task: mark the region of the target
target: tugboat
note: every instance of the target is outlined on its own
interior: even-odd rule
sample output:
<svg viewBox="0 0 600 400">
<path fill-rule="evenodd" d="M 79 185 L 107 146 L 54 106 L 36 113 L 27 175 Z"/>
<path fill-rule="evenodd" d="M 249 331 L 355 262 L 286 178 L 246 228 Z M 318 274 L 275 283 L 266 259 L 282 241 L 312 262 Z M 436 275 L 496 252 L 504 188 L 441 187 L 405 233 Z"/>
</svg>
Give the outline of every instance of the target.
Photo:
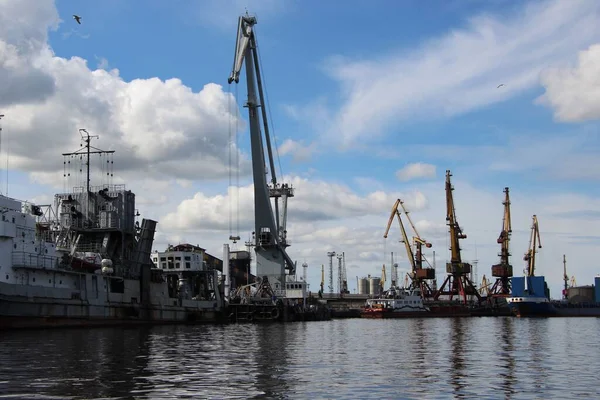
<svg viewBox="0 0 600 400">
<path fill-rule="evenodd" d="M 423 304 L 420 289 L 415 289 L 411 290 L 393 287 L 383 293 L 383 296 L 377 298 L 367 299 L 365 306 L 361 313 L 361 318 L 394 318 L 423 317 L 432 311 Z"/>
</svg>

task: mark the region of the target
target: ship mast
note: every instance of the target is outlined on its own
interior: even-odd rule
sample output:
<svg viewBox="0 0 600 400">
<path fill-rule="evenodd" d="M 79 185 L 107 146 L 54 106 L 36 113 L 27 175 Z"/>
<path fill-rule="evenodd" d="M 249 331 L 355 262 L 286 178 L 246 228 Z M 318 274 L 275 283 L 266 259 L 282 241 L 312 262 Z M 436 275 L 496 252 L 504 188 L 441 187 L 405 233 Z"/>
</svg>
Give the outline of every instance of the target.
<svg viewBox="0 0 600 400">
<path fill-rule="evenodd" d="M 89 219 L 89 205 L 90 183 L 90 154 L 113 154 L 116 150 L 102 150 L 98 148 L 91 146 L 91 139 L 100 137 L 97 135 L 91 135 L 86 129 L 82 128 L 78 130 L 84 143 L 85 143 L 83 147 L 78 150 L 74 152 L 66 153 L 61 153 L 64 157 L 81 155 L 85 154 L 86 160 L 86 183 L 85 187 L 86 191 L 86 220 Z"/>
</svg>

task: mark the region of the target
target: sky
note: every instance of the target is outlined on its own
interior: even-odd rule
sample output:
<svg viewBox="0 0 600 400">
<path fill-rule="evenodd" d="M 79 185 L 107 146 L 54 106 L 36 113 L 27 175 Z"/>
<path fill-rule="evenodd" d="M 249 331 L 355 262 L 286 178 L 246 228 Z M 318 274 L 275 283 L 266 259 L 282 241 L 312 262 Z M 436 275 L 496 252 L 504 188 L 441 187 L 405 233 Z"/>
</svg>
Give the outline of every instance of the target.
<svg viewBox="0 0 600 400">
<path fill-rule="evenodd" d="M 233 244 L 227 239 L 234 234 L 248 240 L 253 229 L 253 198 L 244 70 L 239 85 L 227 83 L 234 57 L 237 19 L 246 9 L 257 17 L 256 30 L 279 179 L 295 186 L 295 197 L 289 200 L 288 253 L 300 265 L 306 261 L 310 289 L 317 292 L 328 251 L 344 252 L 350 291 L 356 289 L 356 277 L 379 276 L 385 262 L 389 283 L 391 251 L 402 275 L 410 268 L 395 221 L 386 240 L 382 237 L 394 202 L 402 198 L 422 237 L 434 244 L 425 254 L 431 260 L 434 249 L 439 283 L 445 274 L 444 264 L 449 257 L 444 188 L 445 170 L 451 170 L 457 219 L 468 239 L 461 241 L 463 260 L 477 263 L 477 280 L 489 275 L 501 249 L 496 241 L 502 225 L 504 187 L 510 187 L 512 220 L 511 261 L 516 275 L 522 275 L 533 215 L 538 216 L 542 246 L 539 250 L 536 275 L 545 275 L 553 298 L 561 297 L 563 258 L 566 254 L 568 274 L 580 285 L 592 284 L 598 268 L 600 205 L 600 3 L 594 0 L 546 1 L 473 0 L 415 1 L 330 2 L 287 0 L 231 0 L 179 1 L 176 8 L 161 1 L 106 0 L 98 3 L 69 0 L 0 0 L 0 107 L 2 134 L 0 145 L 0 192 L 11 197 L 48 205 L 55 194 L 84 184 L 75 159 L 67 179 L 61 154 L 81 148 L 80 128 L 98 136 L 91 144 L 103 150 L 115 150 L 112 183 L 125 183 L 136 195 L 136 207 L 143 217 L 159 221 L 154 248 L 161 251 L 169 244 L 192 242 L 221 258 L 224 242 L 243 250 L 243 243 Z M 107 183 L 101 157 L 92 163 L 92 186 Z M 81 15 L 81 26 L 71 15 Z"/>
</svg>

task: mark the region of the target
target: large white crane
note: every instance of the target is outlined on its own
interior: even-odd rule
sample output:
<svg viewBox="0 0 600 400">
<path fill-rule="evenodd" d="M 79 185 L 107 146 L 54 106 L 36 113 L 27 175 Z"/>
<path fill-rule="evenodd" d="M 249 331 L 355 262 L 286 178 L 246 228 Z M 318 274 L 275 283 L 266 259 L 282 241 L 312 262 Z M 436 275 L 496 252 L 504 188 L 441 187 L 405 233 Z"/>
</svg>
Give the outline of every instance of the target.
<svg viewBox="0 0 600 400">
<path fill-rule="evenodd" d="M 269 283 L 277 296 L 285 296 L 286 271 L 291 275 L 295 275 L 295 264 L 285 250 L 289 245 L 286 238 L 287 198 L 294 196 L 293 189 L 290 185 L 277 183 L 266 109 L 259 64 L 257 44 L 253 28 L 257 22 L 255 17 L 247 14 L 239 18 L 236 46 L 232 72 L 228 80 L 229 85 L 233 82 L 238 83 L 243 62 L 245 64 L 246 78 L 248 97 L 246 105 L 249 115 L 250 134 L 254 189 L 255 217 L 255 234 L 256 272 L 257 277 L 262 280 L 262 284 Z M 270 170 L 271 182 L 267 183 L 263 140 L 261 130 L 261 121 L 267 147 Z M 278 199 L 282 199 L 282 214 L 280 218 Z M 275 212 L 272 207 L 271 198 L 274 198 Z"/>
</svg>

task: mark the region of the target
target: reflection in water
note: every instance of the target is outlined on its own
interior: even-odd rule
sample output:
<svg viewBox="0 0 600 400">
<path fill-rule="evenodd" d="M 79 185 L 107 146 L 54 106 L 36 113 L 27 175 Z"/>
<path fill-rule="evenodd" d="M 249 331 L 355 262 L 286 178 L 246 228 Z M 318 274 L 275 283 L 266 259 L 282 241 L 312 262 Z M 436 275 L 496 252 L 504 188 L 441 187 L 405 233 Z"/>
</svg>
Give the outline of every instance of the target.
<svg viewBox="0 0 600 400">
<path fill-rule="evenodd" d="M 425 319 L 420 318 L 409 320 L 407 328 L 409 333 L 408 350 L 408 362 L 405 367 L 410 369 L 409 373 L 413 376 L 418 377 L 419 381 L 425 383 L 432 383 L 438 379 L 438 372 L 430 366 L 435 362 L 434 357 L 431 353 L 431 349 L 436 347 L 432 337 L 437 332 L 428 332 Z M 416 393 L 425 394 L 428 392 L 421 392 L 416 391 Z"/>
<path fill-rule="evenodd" d="M 451 381 L 455 398 L 465 398 L 464 389 L 466 385 L 463 381 L 465 378 L 464 369 L 465 371 L 464 348 L 464 323 L 463 318 L 453 318 L 451 325 L 451 346 L 450 350 L 451 354 L 450 360 L 451 364 Z"/>
<path fill-rule="evenodd" d="M 3 335 L 0 347 L 0 377 L 10 377 L 9 381 L 0 386 L 0 395 L 19 393 L 23 398 L 36 395 L 41 387 L 46 394 L 60 398 L 79 397 L 116 397 L 128 395 L 133 389 L 133 377 L 139 374 L 147 362 L 149 329 L 114 329 L 33 331 L 13 332 Z"/>
<path fill-rule="evenodd" d="M 255 353 L 248 356 L 255 357 L 257 373 L 256 378 L 256 387 L 261 393 L 253 398 L 283 399 L 288 397 L 284 396 L 289 391 L 286 366 L 288 362 L 287 357 L 287 348 L 293 340 L 293 330 L 285 329 L 281 324 L 269 324 L 265 325 L 258 325 L 256 330 L 257 342 L 257 346 L 251 350 Z"/>
<path fill-rule="evenodd" d="M 600 398 L 596 375 L 600 362 L 594 355 L 600 352 L 599 320 L 595 319 L 541 319 L 477 318 L 473 319 L 371 320 L 353 319 L 289 324 L 210 326 L 168 326 L 137 329 L 85 329 L 8 332 L 0 332 L 0 397 L 50 399 L 118 398 L 125 399 L 285 399 L 358 399 L 541 398 Z"/>
<path fill-rule="evenodd" d="M 541 389 L 546 386 L 547 370 L 547 366 L 544 365 L 544 359 L 547 352 L 548 331 L 547 333 L 548 322 L 547 319 L 532 319 L 531 323 L 528 326 L 528 331 L 527 344 L 531 353 L 530 359 L 528 361 L 529 366 L 532 370 L 533 374 L 534 387 L 537 389 Z"/>
<path fill-rule="evenodd" d="M 499 346 L 501 350 L 499 356 L 501 364 L 500 367 L 503 370 L 499 373 L 503 377 L 502 388 L 505 395 L 505 399 L 510 399 L 515 392 L 513 388 L 515 377 L 514 375 L 515 371 L 515 361 L 514 356 L 515 350 L 513 342 L 514 338 L 514 329 L 513 325 L 514 321 L 512 318 L 502 318 L 500 325 L 500 331 L 501 333 Z"/>
</svg>

